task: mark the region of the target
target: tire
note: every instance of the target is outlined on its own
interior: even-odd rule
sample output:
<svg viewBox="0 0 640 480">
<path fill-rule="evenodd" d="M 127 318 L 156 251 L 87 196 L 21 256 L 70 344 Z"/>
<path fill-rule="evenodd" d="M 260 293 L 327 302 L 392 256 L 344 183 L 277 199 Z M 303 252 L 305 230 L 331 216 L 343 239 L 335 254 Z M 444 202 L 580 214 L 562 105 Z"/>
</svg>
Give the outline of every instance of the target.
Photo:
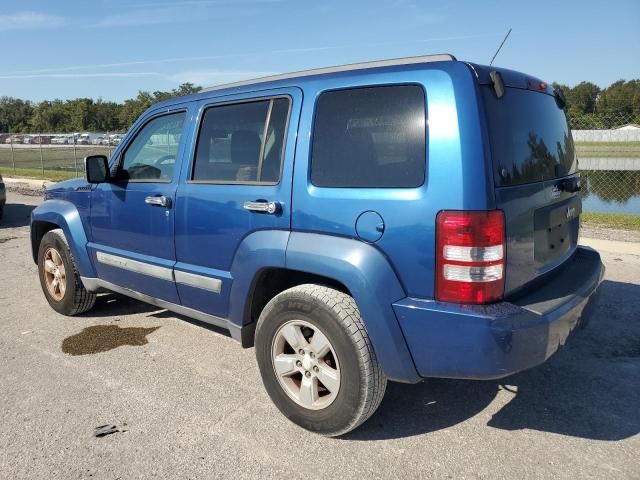
<svg viewBox="0 0 640 480">
<path fill-rule="evenodd" d="M 41 287 L 48 302 L 55 311 L 64 315 L 71 316 L 80 314 L 88 311 L 95 305 L 96 295 L 86 290 L 80 279 L 67 241 L 61 229 L 56 229 L 48 232 L 44 235 L 40 243 L 38 253 L 38 267 Z M 51 272 L 47 273 L 46 269 L 50 268 L 47 260 L 57 266 L 58 278 L 64 280 L 65 289 L 55 288 L 52 284 L 51 278 L 57 276 Z M 62 263 L 62 268 L 58 267 L 58 263 Z"/>
<path fill-rule="evenodd" d="M 349 295 L 328 287 L 312 284 L 306 284 L 291 288 L 274 297 L 263 310 L 257 323 L 255 341 L 257 362 L 266 391 L 279 410 L 291 421 L 308 430 L 330 437 L 342 435 L 358 427 L 376 411 L 384 395 L 387 380 L 377 360 L 354 299 Z M 316 387 L 318 395 L 309 394 Z M 295 341 L 288 341 L 295 334 Z M 315 349 L 319 344 L 325 347 Z"/>
</svg>

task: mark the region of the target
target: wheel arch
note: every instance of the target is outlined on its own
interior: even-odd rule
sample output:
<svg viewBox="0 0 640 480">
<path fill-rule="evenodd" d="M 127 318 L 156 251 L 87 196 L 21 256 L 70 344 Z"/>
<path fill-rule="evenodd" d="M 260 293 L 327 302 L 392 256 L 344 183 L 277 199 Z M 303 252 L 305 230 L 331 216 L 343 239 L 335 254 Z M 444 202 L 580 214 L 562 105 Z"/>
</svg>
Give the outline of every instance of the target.
<svg viewBox="0 0 640 480">
<path fill-rule="evenodd" d="M 352 296 L 357 304 L 377 357 L 386 375 L 391 379 L 406 382 L 419 382 L 419 378 L 405 340 L 392 307 L 392 303 L 407 297 L 393 269 L 383 254 L 371 245 L 352 239 L 312 233 L 287 232 L 287 242 L 283 243 L 284 238 L 280 238 L 280 246 L 286 248 L 286 255 L 271 256 L 272 262 L 267 262 L 265 255 L 251 255 L 260 259 L 252 262 L 261 264 L 252 270 L 251 278 L 242 275 L 240 279 L 231 271 L 234 279 L 230 301 L 229 321 L 242 331 L 241 340 L 243 346 L 252 346 L 257 317 L 268 301 L 280 292 L 297 285 L 307 283 L 318 283 L 340 290 Z M 244 269 L 237 268 L 235 273 L 242 274 Z M 261 243 L 263 248 L 272 249 L 265 243 Z"/>
<path fill-rule="evenodd" d="M 88 242 L 86 232 L 77 208 L 72 203 L 62 200 L 48 200 L 32 211 L 31 218 L 31 244 L 33 260 L 37 264 L 40 242 L 46 233 L 57 228 L 62 229 L 70 248 L 79 273 L 82 277 L 95 277 L 95 272 L 86 248 Z"/>
</svg>

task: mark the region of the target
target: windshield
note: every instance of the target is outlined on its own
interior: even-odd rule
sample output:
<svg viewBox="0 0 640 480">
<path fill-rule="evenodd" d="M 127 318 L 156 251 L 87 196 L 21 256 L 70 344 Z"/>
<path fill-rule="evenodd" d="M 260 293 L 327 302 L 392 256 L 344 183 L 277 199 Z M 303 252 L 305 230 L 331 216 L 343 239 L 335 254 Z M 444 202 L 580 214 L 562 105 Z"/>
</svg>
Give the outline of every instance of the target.
<svg viewBox="0 0 640 480">
<path fill-rule="evenodd" d="M 550 95 L 523 89 L 507 88 L 503 97 L 498 100 L 489 85 L 481 87 L 485 102 L 496 186 L 505 186 L 536 182 L 570 175 L 577 171 L 577 163 L 572 136 L 563 110 L 559 108 L 554 97 Z"/>
</svg>

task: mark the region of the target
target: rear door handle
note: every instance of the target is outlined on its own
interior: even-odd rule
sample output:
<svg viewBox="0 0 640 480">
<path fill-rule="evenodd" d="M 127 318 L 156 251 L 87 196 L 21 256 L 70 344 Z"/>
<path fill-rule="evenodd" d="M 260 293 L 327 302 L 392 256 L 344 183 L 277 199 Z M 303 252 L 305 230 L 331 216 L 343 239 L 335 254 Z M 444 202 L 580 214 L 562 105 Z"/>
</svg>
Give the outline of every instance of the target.
<svg viewBox="0 0 640 480">
<path fill-rule="evenodd" d="M 265 213 L 270 214 L 276 214 L 280 212 L 281 207 L 279 202 L 259 200 L 257 201 L 248 201 L 244 203 L 244 209 L 253 212 Z"/>
<path fill-rule="evenodd" d="M 170 208 L 171 204 L 171 199 L 163 195 L 159 195 L 157 196 L 147 196 L 145 199 L 145 203 L 153 206 L 157 206 L 166 208 Z"/>
</svg>

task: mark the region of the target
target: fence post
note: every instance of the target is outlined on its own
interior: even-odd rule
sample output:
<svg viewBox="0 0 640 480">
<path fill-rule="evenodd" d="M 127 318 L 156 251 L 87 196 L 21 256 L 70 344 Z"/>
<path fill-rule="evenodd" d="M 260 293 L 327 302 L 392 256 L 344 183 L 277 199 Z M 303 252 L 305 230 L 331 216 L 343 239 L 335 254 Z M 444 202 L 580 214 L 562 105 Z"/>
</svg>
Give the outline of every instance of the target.
<svg viewBox="0 0 640 480">
<path fill-rule="evenodd" d="M 76 137 L 74 133 L 72 136 L 72 137 L 74 152 L 74 164 L 76 178 L 78 175 L 78 169 L 77 156 Z"/>
<path fill-rule="evenodd" d="M 42 177 L 44 180 L 44 164 L 42 146 L 42 134 L 39 134 L 38 138 L 39 142 L 39 148 L 41 164 Z"/>
<path fill-rule="evenodd" d="M 14 136 L 12 134 L 10 137 L 11 155 L 11 157 L 13 169 L 14 177 L 16 174 L 16 168 L 14 155 L 13 140 Z"/>
</svg>

